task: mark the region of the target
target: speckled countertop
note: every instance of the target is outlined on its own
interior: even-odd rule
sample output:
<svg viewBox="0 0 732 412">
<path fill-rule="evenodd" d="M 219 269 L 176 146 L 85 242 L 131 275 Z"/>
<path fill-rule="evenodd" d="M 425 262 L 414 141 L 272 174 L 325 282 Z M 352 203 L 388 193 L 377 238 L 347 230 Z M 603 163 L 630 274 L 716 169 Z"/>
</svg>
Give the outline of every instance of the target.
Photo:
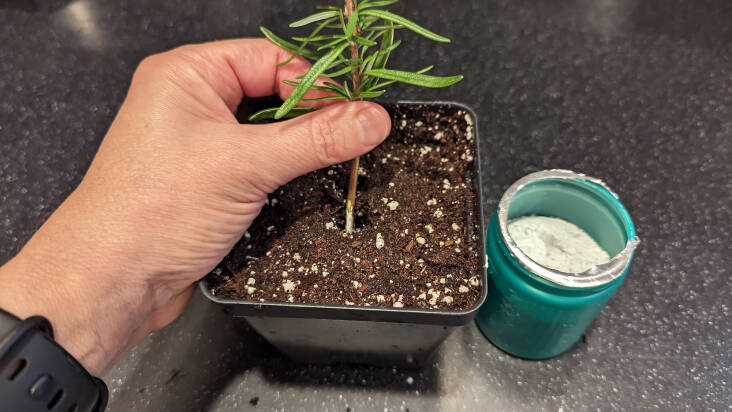
<svg viewBox="0 0 732 412">
<path fill-rule="evenodd" d="M 642 242 L 627 280 L 576 348 L 558 358 L 538 363 L 507 357 L 485 340 L 473 324 L 458 330 L 441 347 L 435 361 L 420 372 L 353 366 L 304 366 L 290 363 L 246 326 L 196 295 L 183 317 L 133 350 L 106 378 L 111 391 L 110 411 L 316 411 L 639 410 L 727 410 L 732 404 L 732 337 L 730 319 L 732 288 L 732 4 L 727 1 L 630 0 L 558 1 L 403 1 L 396 9 L 455 41 L 450 47 L 422 41 L 408 43 L 393 66 L 417 68 L 438 59 L 437 71 L 465 73 L 466 80 L 451 88 L 433 91 L 398 86 L 389 98 L 461 101 L 474 108 L 479 117 L 486 214 L 491 214 L 503 190 L 518 177 L 544 168 L 568 168 L 603 178 L 620 194 L 635 220 Z M 316 1 L 152 0 L 107 1 L 5 0 L 0 3 L 0 262 L 9 259 L 78 183 L 123 98 L 133 70 L 143 56 L 185 43 L 240 36 L 256 36 L 259 23 L 281 32 L 292 17 L 304 15 Z"/>
</svg>

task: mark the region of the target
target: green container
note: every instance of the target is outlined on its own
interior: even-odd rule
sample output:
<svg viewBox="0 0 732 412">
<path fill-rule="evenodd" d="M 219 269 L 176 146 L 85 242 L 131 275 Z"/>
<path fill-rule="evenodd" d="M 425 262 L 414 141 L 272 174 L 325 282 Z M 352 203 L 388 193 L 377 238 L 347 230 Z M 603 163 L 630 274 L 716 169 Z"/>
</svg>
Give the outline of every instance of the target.
<svg viewBox="0 0 732 412">
<path fill-rule="evenodd" d="M 638 242 L 633 223 L 627 211 L 612 191 L 602 181 L 566 170 L 548 170 L 531 174 L 514 183 L 504 194 L 489 224 L 486 251 L 488 259 L 488 292 L 486 301 L 479 311 L 476 321 L 483 334 L 496 346 L 512 355 L 529 359 L 544 359 L 559 355 L 573 346 L 623 281 Z M 582 273 L 566 273 L 545 267 L 532 260 L 522 252 L 508 234 L 507 225 L 509 220 L 528 215 L 558 217 L 579 226 L 613 257 L 609 263 L 595 266 Z"/>
</svg>

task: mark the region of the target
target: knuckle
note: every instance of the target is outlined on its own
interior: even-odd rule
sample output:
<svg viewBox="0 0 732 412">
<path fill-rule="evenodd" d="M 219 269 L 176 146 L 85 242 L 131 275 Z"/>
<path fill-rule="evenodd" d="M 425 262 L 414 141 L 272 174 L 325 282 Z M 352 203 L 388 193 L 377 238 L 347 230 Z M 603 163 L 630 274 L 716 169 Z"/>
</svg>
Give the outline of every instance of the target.
<svg viewBox="0 0 732 412">
<path fill-rule="evenodd" d="M 200 52 L 200 47 L 195 45 L 183 45 L 169 51 L 166 54 L 180 62 L 185 62 L 192 65 L 203 63 L 204 59 Z"/>
<path fill-rule="evenodd" d="M 133 85 L 146 84 L 154 84 L 167 78 L 171 67 L 170 56 L 166 53 L 161 53 L 148 56 L 140 62 L 133 76 L 132 81 Z"/>
<path fill-rule="evenodd" d="M 318 118 L 313 121 L 311 125 L 311 131 L 310 135 L 312 147 L 319 158 L 324 165 L 332 164 L 340 159 L 342 150 L 342 145 L 338 136 L 337 129 L 332 121 L 326 118 Z"/>
<path fill-rule="evenodd" d="M 167 58 L 166 53 L 158 53 L 160 54 L 155 54 L 145 57 L 139 64 L 136 71 L 138 73 L 145 73 L 154 72 L 165 66 L 165 62 Z"/>
<path fill-rule="evenodd" d="M 170 77 L 171 75 L 186 71 L 200 62 L 200 58 L 196 52 L 195 46 L 186 45 L 164 52 L 151 55 L 144 58 L 138 66 L 135 74 L 138 76 L 152 77 L 165 76 Z"/>
</svg>

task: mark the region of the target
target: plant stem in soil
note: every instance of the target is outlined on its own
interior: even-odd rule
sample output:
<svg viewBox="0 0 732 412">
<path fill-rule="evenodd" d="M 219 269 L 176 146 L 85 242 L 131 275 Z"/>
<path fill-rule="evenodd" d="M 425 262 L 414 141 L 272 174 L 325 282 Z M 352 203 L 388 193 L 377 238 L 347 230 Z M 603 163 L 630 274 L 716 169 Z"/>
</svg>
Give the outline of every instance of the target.
<svg viewBox="0 0 732 412">
<path fill-rule="evenodd" d="M 359 164 L 359 157 L 355 157 L 352 161 L 346 204 L 346 233 L 353 233 L 354 227 L 354 210 L 356 195 L 357 184 Z"/>
<path fill-rule="evenodd" d="M 354 213 L 359 165 L 359 157 L 355 157 L 352 161 L 346 205 L 346 222 L 345 229 L 346 233 L 353 233 L 355 224 Z M 360 86 L 360 76 L 358 63 L 354 62 L 354 67 L 352 70 L 353 91 L 354 95 L 358 95 L 358 90 Z M 347 20 L 355 8 L 352 0 L 345 0 L 344 16 Z M 350 43 L 351 58 L 355 59 L 359 58 L 359 45 L 355 42 Z M 357 21 L 352 35 L 356 36 L 360 36 L 360 29 Z"/>
</svg>

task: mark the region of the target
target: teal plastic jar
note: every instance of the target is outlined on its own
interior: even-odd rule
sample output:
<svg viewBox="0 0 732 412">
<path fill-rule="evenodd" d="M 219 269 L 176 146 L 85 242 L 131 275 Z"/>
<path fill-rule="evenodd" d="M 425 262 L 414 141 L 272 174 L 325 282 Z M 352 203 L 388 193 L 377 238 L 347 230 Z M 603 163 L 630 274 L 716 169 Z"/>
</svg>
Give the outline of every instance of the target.
<svg viewBox="0 0 732 412">
<path fill-rule="evenodd" d="M 639 240 L 629 214 L 618 198 L 602 181 L 567 170 L 548 170 L 531 174 L 517 181 L 504 194 L 489 224 L 487 235 L 488 287 L 487 298 L 476 318 L 480 330 L 494 345 L 515 356 L 531 359 L 546 359 L 560 354 L 573 346 L 623 281 Z M 545 267 L 532 260 L 522 252 L 508 234 L 507 225 L 510 220 L 529 215 L 557 217 L 577 225 L 590 235 L 612 258 L 610 262 L 595 266 L 582 273 L 566 273 Z"/>
</svg>

